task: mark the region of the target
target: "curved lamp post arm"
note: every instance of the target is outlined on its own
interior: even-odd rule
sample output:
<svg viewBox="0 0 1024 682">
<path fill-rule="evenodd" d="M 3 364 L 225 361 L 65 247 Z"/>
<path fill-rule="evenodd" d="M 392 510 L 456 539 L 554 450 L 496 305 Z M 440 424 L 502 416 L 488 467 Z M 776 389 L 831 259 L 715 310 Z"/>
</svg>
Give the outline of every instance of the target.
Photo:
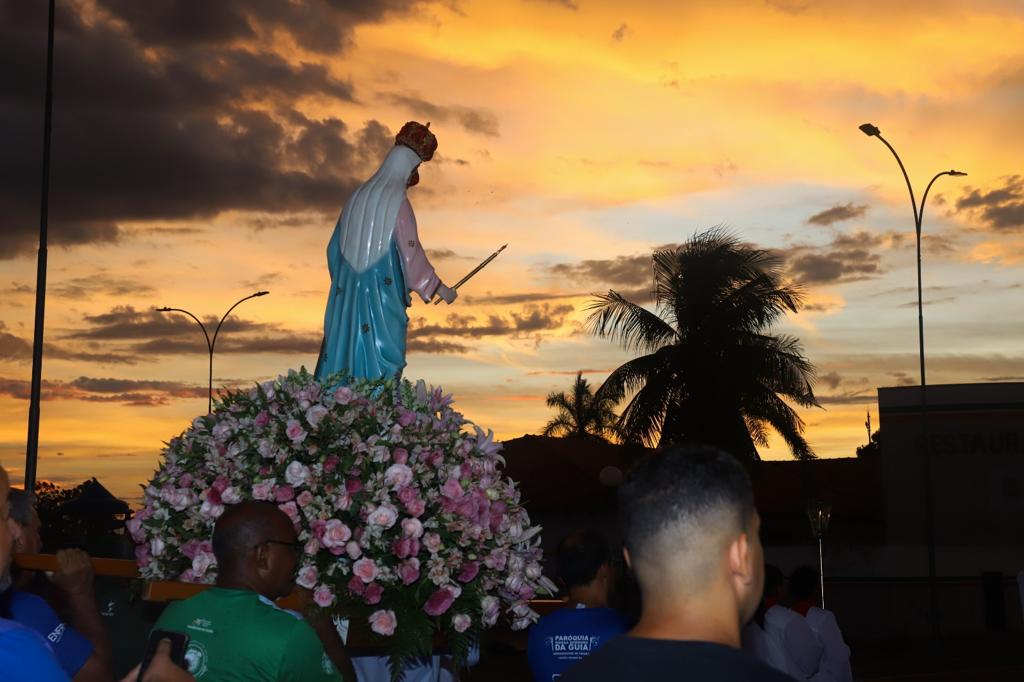
<svg viewBox="0 0 1024 682">
<path fill-rule="evenodd" d="M 880 133 L 873 135 L 884 143 L 891 152 L 897 161 L 906 182 L 907 188 L 911 199 L 916 231 L 919 236 L 921 229 L 921 219 L 910 179 L 904 165 L 897 152 L 888 141 L 884 139 Z M 922 212 L 923 210 L 923 201 L 922 203 Z"/>
<path fill-rule="evenodd" d="M 266 295 L 270 292 L 266 291 L 260 291 L 241 299 L 231 306 L 225 314 L 221 318 L 215 330 L 212 341 L 210 344 L 211 353 L 212 353 L 221 327 L 232 311 L 243 302 L 252 298 L 259 297 Z"/>
<path fill-rule="evenodd" d="M 210 337 L 204 324 L 192 313 L 184 309 L 167 307 L 155 309 L 159 312 L 178 312 L 186 314 L 194 320 L 199 326 L 203 333 L 209 350 L 212 352 L 212 346 Z"/>
<path fill-rule="evenodd" d="M 966 176 L 966 173 L 951 169 L 951 170 L 939 172 L 934 176 L 928 184 L 923 194 L 921 204 L 919 208 L 918 225 L 923 224 L 923 215 L 928 194 L 932 186 L 937 179 L 945 175 L 956 176 Z"/>
</svg>

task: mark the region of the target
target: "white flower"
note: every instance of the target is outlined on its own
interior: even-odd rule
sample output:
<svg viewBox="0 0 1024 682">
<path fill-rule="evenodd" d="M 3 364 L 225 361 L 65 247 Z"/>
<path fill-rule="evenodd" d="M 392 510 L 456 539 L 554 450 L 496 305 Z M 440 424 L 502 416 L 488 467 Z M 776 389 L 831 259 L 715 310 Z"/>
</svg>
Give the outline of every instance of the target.
<svg viewBox="0 0 1024 682">
<path fill-rule="evenodd" d="M 300 487 L 307 484 L 311 477 L 311 473 L 308 467 L 297 461 L 293 461 L 286 469 L 285 476 L 287 483 L 296 487 Z"/>
</svg>

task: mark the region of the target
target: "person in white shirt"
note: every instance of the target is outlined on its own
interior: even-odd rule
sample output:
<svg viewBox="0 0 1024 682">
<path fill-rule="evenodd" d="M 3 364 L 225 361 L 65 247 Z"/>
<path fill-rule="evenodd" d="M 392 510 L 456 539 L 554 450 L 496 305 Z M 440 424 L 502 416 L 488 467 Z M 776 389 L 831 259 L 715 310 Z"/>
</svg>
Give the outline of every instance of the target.
<svg viewBox="0 0 1024 682">
<path fill-rule="evenodd" d="M 809 626 L 823 649 L 823 653 L 818 673 L 811 678 L 814 682 L 852 682 L 852 671 L 850 662 L 851 650 L 844 640 L 833 612 L 819 607 L 819 573 L 809 566 L 801 566 L 793 571 L 790 578 L 789 589 L 794 611 L 804 616 Z"/>
<path fill-rule="evenodd" d="M 813 680 L 819 672 L 822 660 L 823 649 L 806 620 L 797 613 L 783 605 L 785 577 L 779 568 L 766 563 L 763 600 L 754 617 L 743 631 L 743 649 L 756 658 L 798 680 Z"/>
</svg>

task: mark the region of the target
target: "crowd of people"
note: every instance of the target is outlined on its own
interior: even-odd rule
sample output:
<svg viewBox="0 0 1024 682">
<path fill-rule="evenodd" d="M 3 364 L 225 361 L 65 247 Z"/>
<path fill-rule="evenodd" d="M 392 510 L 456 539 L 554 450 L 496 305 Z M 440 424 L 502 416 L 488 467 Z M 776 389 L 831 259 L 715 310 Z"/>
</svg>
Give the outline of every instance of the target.
<svg viewBox="0 0 1024 682">
<path fill-rule="evenodd" d="M 539 619 L 528 634 L 528 660 L 535 682 L 561 682 L 646 679 L 850 682 L 850 653 L 833 614 L 816 602 L 818 574 L 807 566 L 794 571 L 787 583 L 778 567 L 765 566 L 750 478 L 734 457 L 711 447 L 691 446 L 667 450 L 636 464 L 618 490 L 623 540 L 622 566 L 603 534 L 580 530 L 562 538 L 555 554 L 556 572 L 569 604 Z M 190 637 L 183 670 L 171 661 L 171 642 L 162 640 L 141 678 L 146 682 L 206 680 L 390 680 L 384 657 L 349 657 L 338 622 L 326 616 L 309 618 L 277 606 L 274 601 L 293 592 L 300 548 L 292 521 L 271 502 L 243 502 L 229 507 L 216 522 L 212 543 L 219 567 L 217 585 L 190 598 L 170 604 L 155 623 L 154 631 L 182 632 Z M 11 570 L 13 551 L 39 552 L 39 523 L 30 494 L 10 488 L 6 473 L 0 469 L 0 667 L 4 680 L 114 680 L 111 644 L 97 607 L 90 558 L 78 549 L 57 552 L 58 569 L 49 577 Z M 404 682 L 456 680 L 448 656 L 433 656 L 414 663 L 403 675 Z M 138 668 L 122 679 L 127 682 L 138 679 Z"/>
</svg>

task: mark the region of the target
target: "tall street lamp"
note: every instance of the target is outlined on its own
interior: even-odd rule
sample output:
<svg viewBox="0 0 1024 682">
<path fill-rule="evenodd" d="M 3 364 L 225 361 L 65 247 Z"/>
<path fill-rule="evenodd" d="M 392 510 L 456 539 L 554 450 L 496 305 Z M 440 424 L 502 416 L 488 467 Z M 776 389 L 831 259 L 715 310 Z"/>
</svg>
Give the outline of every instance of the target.
<svg viewBox="0 0 1024 682">
<path fill-rule="evenodd" d="M 186 314 L 194 320 L 200 327 L 204 335 L 208 347 L 209 357 L 208 411 L 208 413 L 212 413 L 212 387 L 213 359 L 216 341 L 221 327 L 225 320 L 235 308 L 243 302 L 252 298 L 268 295 L 269 291 L 259 291 L 241 299 L 231 306 L 219 321 L 211 338 L 203 322 L 194 314 L 184 309 L 167 307 L 157 308 L 157 312 L 178 312 Z"/>
<path fill-rule="evenodd" d="M 894 148 L 881 134 L 879 128 L 870 123 L 864 123 L 858 127 L 865 135 L 879 139 L 891 152 L 896 159 L 905 180 L 911 200 L 915 226 L 916 242 L 918 327 L 919 335 L 920 397 L 921 442 L 921 455 L 923 460 L 926 526 L 926 538 L 928 558 L 929 593 L 929 618 L 933 637 L 938 634 L 938 623 L 936 597 L 936 561 L 931 476 L 931 465 L 928 444 L 928 433 L 923 311 L 921 239 L 924 208 L 928 193 L 935 181 L 942 176 L 963 176 L 967 174 L 953 169 L 937 173 L 929 182 L 922 196 L 920 207 L 918 207 L 911 182 L 903 163 Z"/>
</svg>

